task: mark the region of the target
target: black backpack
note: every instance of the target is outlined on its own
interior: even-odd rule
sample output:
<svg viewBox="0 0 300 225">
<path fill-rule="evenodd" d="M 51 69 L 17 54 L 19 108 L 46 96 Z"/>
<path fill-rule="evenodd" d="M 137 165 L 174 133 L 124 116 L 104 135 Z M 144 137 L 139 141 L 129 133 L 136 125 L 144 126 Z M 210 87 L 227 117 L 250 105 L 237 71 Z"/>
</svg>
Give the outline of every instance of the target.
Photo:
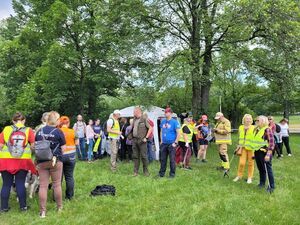
<svg viewBox="0 0 300 225">
<path fill-rule="evenodd" d="M 278 124 L 274 124 L 276 125 L 276 130 L 275 128 L 276 132 L 276 133 L 280 133 L 281 132 L 281 128 Z"/>
<path fill-rule="evenodd" d="M 103 131 L 105 136 L 108 137 L 107 125 L 107 121 L 109 120 L 106 120 L 103 125 Z M 112 128 L 113 128 L 115 124 L 113 123 L 115 123 L 114 119 L 112 119 L 113 121 Z"/>
<path fill-rule="evenodd" d="M 96 186 L 96 187 L 92 192 L 91 190 L 91 195 L 94 196 L 100 196 L 98 195 L 103 196 L 108 195 L 115 196 L 116 192 L 116 188 L 114 186 L 110 185 L 109 185 L 103 184 L 105 185 L 100 185 Z"/>
</svg>

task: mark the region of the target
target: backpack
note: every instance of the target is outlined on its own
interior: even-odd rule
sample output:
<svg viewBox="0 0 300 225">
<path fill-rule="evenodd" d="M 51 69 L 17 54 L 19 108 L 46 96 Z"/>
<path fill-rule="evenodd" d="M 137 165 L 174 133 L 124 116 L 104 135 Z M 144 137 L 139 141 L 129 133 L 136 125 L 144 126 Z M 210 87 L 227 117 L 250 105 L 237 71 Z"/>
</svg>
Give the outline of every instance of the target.
<svg viewBox="0 0 300 225">
<path fill-rule="evenodd" d="M 105 185 L 100 185 L 96 186 L 96 187 L 92 192 L 91 190 L 91 195 L 93 196 L 106 195 L 110 195 L 115 196 L 116 192 L 116 188 L 114 186 L 110 185 L 107 185 L 103 184 Z"/>
<path fill-rule="evenodd" d="M 103 127 L 103 132 L 106 137 L 108 137 L 107 124 L 107 122 L 108 120 L 104 122 Z M 112 119 L 113 121 L 112 128 L 113 128 L 115 124 L 113 123 L 115 123 L 114 119 Z"/>
<path fill-rule="evenodd" d="M 281 132 L 281 128 L 278 124 L 274 124 L 276 125 L 276 130 L 275 128 L 276 133 L 280 133 Z"/>
<path fill-rule="evenodd" d="M 35 151 L 36 159 L 39 161 L 51 161 L 53 157 L 53 153 L 55 152 L 59 145 L 59 143 L 53 151 L 52 150 L 50 146 L 51 146 L 51 141 L 50 141 L 46 139 L 42 128 L 40 131 L 40 133 L 43 139 L 40 141 L 36 141 L 35 144 Z M 56 129 L 53 129 L 49 134 L 49 135 L 53 133 Z"/>
<path fill-rule="evenodd" d="M 9 151 L 12 157 L 17 158 L 21 158 L 25 150 L 26 140 L 27 140 L 26 133 L 26 127 L 19 128 L 15 126 L 12 126 L 13 129 L 12 132 L 9 137 L 7 145 Z"/>
</svg>

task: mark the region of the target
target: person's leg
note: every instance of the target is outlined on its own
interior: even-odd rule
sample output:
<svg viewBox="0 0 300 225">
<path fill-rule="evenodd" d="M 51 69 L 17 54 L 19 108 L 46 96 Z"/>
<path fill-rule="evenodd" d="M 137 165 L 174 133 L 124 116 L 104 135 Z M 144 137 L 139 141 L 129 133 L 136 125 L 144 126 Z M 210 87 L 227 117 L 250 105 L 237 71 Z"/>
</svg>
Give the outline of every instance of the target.
<svg viewBox="0 0 300 225">
<path fill-rule="evenodd" d="M 230 167 L 229 162 L 229 158 L 227 152 L 227 144 L 220 144 L 219 147 L 219 151 L 220 157 L 222 161 L 222 165 L 225 170 L 228 170 Z"/>
<path fill-rule="evenodd" d="M 127 145 L 128 157 L 128 158 L 131 162 L 132 158 L 132 145 Z"/>
<path fill-rule="evenodd" d="M 50 169 L 50 174 L 53 186 L 54 194 L 55 201 L 57 205 L 57 209 L 62 209 L 62 184 L 61 186 L 62 172 L 63 166 L 62 162 L 57 162 L 56 166 L 55 167 Z"/>
<path fill-rule="evenodd" d="M 85 142 L 85 138 L 79 138 L 80 145 L 81 155 L 82 156 L 82 160 L 86 160 L 87 159 L 86 155 Z"/>
<path fill-rule="evenodd" d="M 111 141 L 110 139 L 111 156 L 111 170 L 114 171 L 117 169 L 117 156 L 118 150 L 117 141 L 116 139 L 112 139 Z"/>
<path fill-rule="evenodd" d="M 146 144 L 147 148 L 147 155 L 148 161 L 150 164 L 153 160 L 152 151 L 152 142 L 151 141 L 147 141 L 147 146 Z"/>
<path fill-rule="evenodd" d="M 9 204 L 8 206 L 10 193 L 11 192 L 11 188 L 13 184 L 13 180 L 14 176 L 8 172 L 6 171 L 2 171 L 1 173 L 2 181 L 1 198 L 1 210 L 8 210 L 9 208 Z"/>
<path fill-rule="evenodd" d="M 45 169 L 47 168 L 45 167 L 48 162 L 44 163 L 40 163 L 38 166 L 39 168 L 38 173 L 39 171 L 39 183 L 40 181 L 39 188 L 39 197 L 40 213 L 42 212 L 46 212 L 46 207 L 48 190 L 50 174 L 49 169 Z"/>
<path fill-rule="evenodd" d="M 76 164 L 75 160 L 69 160 L 63 163 L 63 171 L 65 178 L 66 183 L 66 187 L 65 198 L 70 200 L 71 199 L 73 198 L 74 194 L 74 177 L 73 173 L 74 175 L 75 162 Z"/>
<path fill-rule="evenodd" d="M 203 148 L 203 154 L 202 159 L 205 160 L 206 160 L 206 155 L 208 147 L 208 145 L 204 145 Z"/>
<path fill-rule="evenodd" d="M 89 139 L 88 152 L 88 160 L 91 161 L 93 156 L 93 151 L 94 143 L 94 139 Z"/>
<path fill-rule="evenodd" d="M 77 145 L 76 148 L 76 154 L 78 159 L 81 160 L 82 160 L 81 152 L 80 145 Z"/>
<path fill-rule="evenodd" d="M 246 151 L 244 147 L 242 150 L 242 153 L 240 157 L 238 167 L 238 171 L 237 175 L 240 179 L 241 178 L 243 177 L 244 169 L 246 164 L 247 154 L 247 149 Z"/>
<path fill-rule="evenodd" d="M 292 154 L 291 151 L 289 141 L 289 137 L 283 137 L 282 139 L 286 148 L 288 154 Z"/>
<path fill-rule="evenodd" d="M 269 182 L 271 188 L 273 189 L 275 188 L 275 184 L 274 179 L 272 167 L 272 161 L 270 160 L 269 162 L 265 162 L 265 163 L 267 170 Z"/>
<path fill-rule="evenodd" d="M 259 170 L 260 180 L 260 181 L 259 185 L 261 186 L 265 186 L 266 177 L 266 173 L 264 163 L 264 156 L 265 156 L 264 152 L 260 151 L 255 151 L 255 158 L 258 170 Z"/>
<path fill-rule="evenodd" d="M 280 155 L 281 157 L 283 153 L 282 151 L 283 147 L 283 142 L 279 143 L 278 142 Z"/>
<path fill-rule="evenodd" d="M 160 160 L 161 164 L 159 174 L 160 177 L 163 177 L 165 175 L 167 163 L 168 151 L 168 145 L 164 144 L 163 144 L 159 147 L 161 148 L 160 151 Z"/>
<path fill-rule="evenodd" d="M 132 147 L 133 153 L 134 169 L 134 173 L 136 173 L 137 174 L 139 170 L 140 158 L 140 150 L 138 144 L 138 140 L 134 139 L 132 145 L 133 143 Z"/>
<path fill-rule="evenodd" d="M 146 143 L 142 141 L 143 142 L 139 143 L 140 153 L 141 160 L 143 164 L 143 172 L 146 176 L 147 175 L 149 174 L 148 167 L 148 157 L 147 152 L 148 150 L 147 145 L 147 141 Z"/>
<path fill-rule="evenodd" d="M 168 151 L 170 159 L 170 174 L 169 172 L 170 177 L 175 177 L 176 167 L 175 155 L 176 151 L 175 153 L 175 148 L 171 145 L 168 146 Z"/>
<path fill-rule="evenodd" d="M 189 148 L 187 148 L 186 156 L 185 165 L 187 168 L 190 168 L 190 159 L 192 155 L 192 144 L 190 144 Z"/>
<path fill-rule="evenodd" d="M 15 178 L 16 190 L 20 206 L 21 209 L 27 207 L 26 200 L 26 193 L 25 182 L 28 171 L 24 170 L 20 170 L 15 174 Z"/>
<path fill-rule="evenodd" d="M 203 152 L 203 145 L 200 145 L 197 156 L 197 159 L 201 160 L 200 159 L 202 158 Z"/>
<path fill-rule="evenodd" d="M 248 179 L 252 179 L 253 178 L 254 170 L 254 161 L 253 156 L 254 158 L 254 152 L 249 150 L 250 151 L 247 151 L 248 168 Z"/>
</svg>

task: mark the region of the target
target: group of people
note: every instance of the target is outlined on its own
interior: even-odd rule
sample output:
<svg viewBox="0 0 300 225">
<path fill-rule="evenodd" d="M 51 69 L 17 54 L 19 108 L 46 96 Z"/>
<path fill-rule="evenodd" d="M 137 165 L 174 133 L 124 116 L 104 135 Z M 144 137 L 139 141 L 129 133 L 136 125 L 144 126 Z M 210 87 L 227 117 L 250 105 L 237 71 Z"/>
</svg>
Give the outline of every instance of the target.
<svg viewBox="0 0 300 225">
<path fill-rule="evenodd" d="M 115 110 L 102 127 L 98 118 L 95 122 L 90 119 L 87 126 L 80 114 L 77 118 L 77 122 L 70 129 L 70 119 L 66 116 L 60 116 L 57 112 L 53 111 L 43 114 L 42 123 L 34 130 L 25 126 L 26 118 L 19 112 L 14 115 L 12 119 L 13 124 L 4 128 L 0 135 L 0 170 L 3 182 L 1 192 L 1 212 L 8 212 L 10 208 L 8 203 L 12 185 L 15 184 L 21 211 L 28 211 L 28 206 L 26 200 L 25 180 L 28 172 L 39 175 L 39 195 L 40 217 L 44 218 L 46 214 L 46 206 L 49 181 L 51 180 L 58 212 L 62 210 L 63 206 L 62 195 L 62 180 L 64 176 L 66 183 L 65 199 L 71 200 L 74 195 L 74 170 L 76 162 L 76 152 L 78 159 L 90 161 L 97 156 L 102 155 L 104 147 L 110 156 L 110 167 L 113 173 L 118 169 L 118 157 L 125 158 L 122 147 L 126 146 L 129 159 L 133 159 L 133 177 L 138 176 L 141 162 L 143 169 L 143 174 L 149 177 L 149 143 L 152 147 L 153 139 L 153 128 L 154 124 L 143 111 L 140 107 L 135 107 L 134 112 L 134 117 L 128 121 L 119 122 L 121 115 L 120 110 Z M 182 125 L 174 118 L 172 109 L 168 107 L 165 111 L 165 117 L 160 122 L 160 146 L 159 153 L 160 167 L 157 178 L 165 177 L 168 159 L 170 164 L 169 178 L 174 178 L 177 166 L 191 171 L 190 160 L 194 152 L 198 162 L 207 163 L 206 154 L 209 143 L 215 140 L 221 161 L 221 168 L 227 175 L 230 168 L 230 160 L 228 154 L 228 145 L 232 145 L 231 134 L 232 130 L 230 121 L 224 117 L 223 113 L 219 112 L 215 115 L 216 124 L 213 128 L 209 123 L 207 115 L 202 115 L 199 121 L 194 121 L 192 117 L 183 118 Z M 254 122 L 250 113 L 243 116 L 242 124 L 239 128 L 239 140 L 235 154 L 240 156 L 237 175 L 234 181 L 236 182 L 242 179 L 246 163 L 248 160 L 248 176 L 247 183 L 252 183 L 254 168 L 254 160 L 256 162 L 260 177 L 259 187 L 264 187 L 268 179 L 268 191 L 273 193 L 275 186 L 272 165 L 272 158 L 275 148 L 279 158 L 283 157 L 281 145 L 285 144 L 289 156 L 291 156 L 291 150 L 289 144 L 288 119 L 283 119 L 279 124 L 275 124 L 273 117 L 258 116 Z M 51 160 L 32 160 L 32 154 L 35 150 L 35 144 L 43 140 L 49 140 L 50 148 L 53 156 Z M 84 151 L 88 145 L 88 152 Z"/>
</svg>

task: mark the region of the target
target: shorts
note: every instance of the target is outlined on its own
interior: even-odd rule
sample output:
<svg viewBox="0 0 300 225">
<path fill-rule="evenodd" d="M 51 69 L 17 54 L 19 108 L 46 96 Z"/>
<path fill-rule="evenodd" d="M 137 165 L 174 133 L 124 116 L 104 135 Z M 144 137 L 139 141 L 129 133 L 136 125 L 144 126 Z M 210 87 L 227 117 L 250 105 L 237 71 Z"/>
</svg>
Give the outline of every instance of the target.
<svg viewBox="0 0 300 225">
<path fill-rule="evenodd" d="M 208 140 L 204 139 L 199 139 L 199 145 L 208 145 Z"/>
</svg>

